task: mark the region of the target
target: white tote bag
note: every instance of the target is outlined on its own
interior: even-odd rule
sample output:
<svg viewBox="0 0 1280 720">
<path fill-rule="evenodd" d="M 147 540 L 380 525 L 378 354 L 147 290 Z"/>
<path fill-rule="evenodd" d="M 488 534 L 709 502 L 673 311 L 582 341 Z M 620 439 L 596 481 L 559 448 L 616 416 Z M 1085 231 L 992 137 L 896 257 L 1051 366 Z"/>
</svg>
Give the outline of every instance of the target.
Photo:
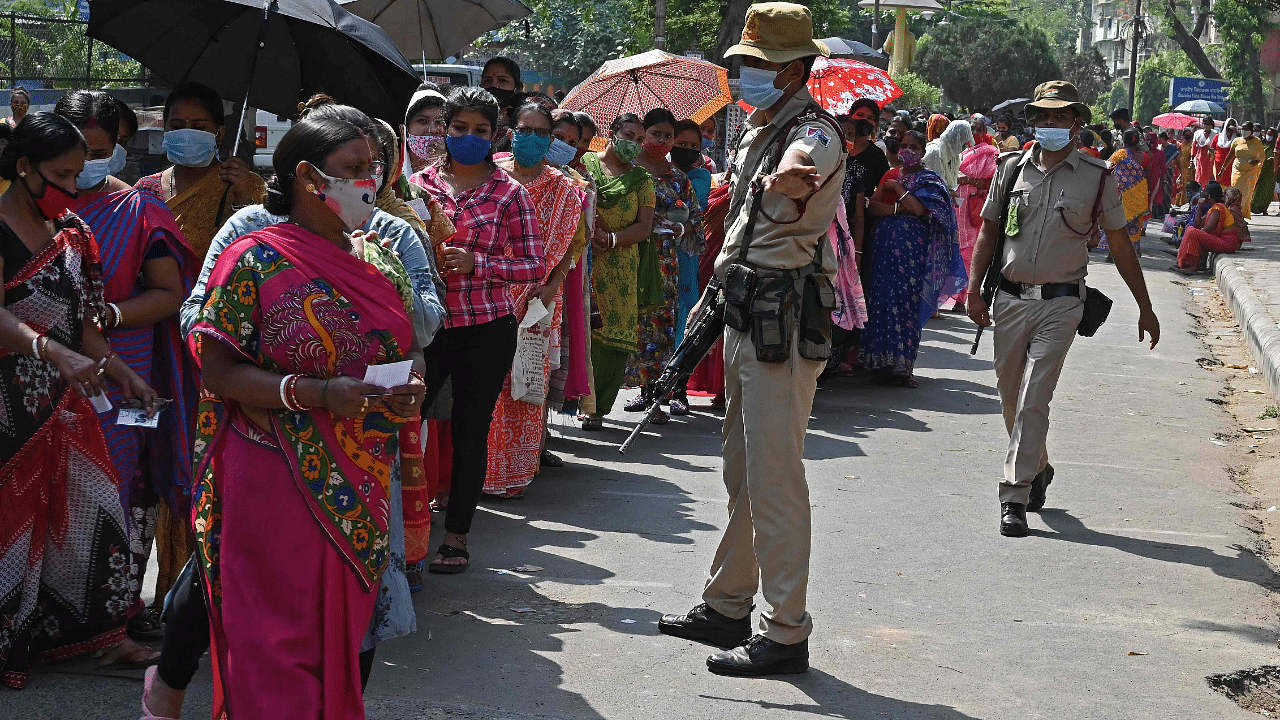
<svg viewBox="0 0 1280 720">
<path fill-rule="evenodd" d="M 540 406 L 546 403 L 547 391 L 547 378 L 546 369 L 551 336 L 550 314 L 540 300 L 535 298 L 531 301 L 518 331 L 517 346 L 511 373 L 511 394 L 513 399 Z"/>
</svg>

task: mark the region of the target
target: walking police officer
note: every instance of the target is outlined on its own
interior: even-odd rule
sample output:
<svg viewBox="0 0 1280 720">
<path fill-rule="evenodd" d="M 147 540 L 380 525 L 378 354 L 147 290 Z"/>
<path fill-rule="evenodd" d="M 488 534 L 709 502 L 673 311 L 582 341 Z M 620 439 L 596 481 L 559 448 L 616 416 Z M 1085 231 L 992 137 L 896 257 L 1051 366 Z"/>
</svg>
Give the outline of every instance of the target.
<svg viewBox="0 0 1280 720">
<path fill-rule="evenodd" d="M 731 186 L 726 240 L 715 266 L 726 304 L 724 343 L 727 406 L 723 434 L 723 477 L 729 493 L 729 519 L 699 605 L 684 615 L 665 615 L 658 624 L 662 633 L 729 648 L 708 658 L 708 668 L 714 673 L 752 676 L 806 671 L 812 622 L 806 607 L 811 527 L 809 497 L 802 458 L 805 433 L 820 373 L 830 352 L 830 327 L 835 259 L 826 237 L 839 203 L 847 151 L 838 124 L 817 106 L 805 86 L 816 56 L 829 56 L 827 47 L 813 39 L 810 10 L 799 4 L 774 2 L 750 5 L 740 43 L 725 54 L 743 56 L 740 84 L 743 99 L 754 106 L 729 171 Z M 752 636 L 750 616 L 758 589 L 771 607 L 761 613 L 761 635 Z"/>
<path fill-rule="evenodd" d="M 1028 535 L 1026 512 L 1042 509 L 1053 473 L 1045 446 L 1049 424 L 1049 405 L 1066 356 L 1085 311 L 1088 240 L 1098 224 L 1106 234 L 1115 266 L 1139 305 L 1138 340 L 1149 335 L 1151 349 L 1159 342 L 1159 323 L 1150 302 L 1138 257 L 1124 228 L 1127 219 L 1108 165 L 1076 150 L 1075 137 L 1092 114 L 1071 83 L 1051 80 L 1038 86 L 1024 111 L 1036 133 L 1036 144 L 1028 151 L 1003 155 L 981 216 L 984 220 L 972 259 L 967 307 L 969 316 L 983 328 L 994 324 L 994 364 L 1009 442 L 1000 489 L 1001 535 L 1017 537 Z M 1002 233 L 1005 237 L 1002 257 L 996 258 L 1002 277 L 990 311 L 980 295 L 983 278 Z M 1012 185 L 1005 216 L 1005 189 Z"/>
</svg>

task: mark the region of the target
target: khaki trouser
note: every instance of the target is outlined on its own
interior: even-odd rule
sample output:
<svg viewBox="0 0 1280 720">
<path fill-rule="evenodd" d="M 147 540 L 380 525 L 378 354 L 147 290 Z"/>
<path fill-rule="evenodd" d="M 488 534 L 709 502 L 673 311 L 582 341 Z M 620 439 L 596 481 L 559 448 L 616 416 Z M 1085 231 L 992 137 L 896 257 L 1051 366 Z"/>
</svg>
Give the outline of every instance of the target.
<svg viewBox="0 0 1280 720">
<path fill-rule="evenodd" d="M 734 619 L 749 615 L 758 588 L 771 608 L 761 612 L 761 629 L 768 638 L 783 644 L 798 644 L 810 635 L 813 623 L 806 607 L 811 531 L 809 496 L 802 457 L 806 429 L 819 376 L 826 363 L 800 358 L 798 336 L 793 336 L 789 361 L 781 363 L 758 362 L 749 334 L 726 328 L 724 338 L 726 412 L 723 434 L 723 477 L 729 494 L 729 520 L 714 558 L 703 599 L 712 609 Z"/>
<path fill-rule="evenodd" d="M 994 364 L 1006 428 L 1010 437 L 999 494 L 1001 502 L 1028 503 L 1032 479 L 1048 464 L 1047 437 L 1049 426 L 1049 406 L 1066 357 L 1083 314 L 1083 304 L 1080 298 L 1068 296 L 1046 300 L 1024 300 L 1002 291 L 997 293 L 992 310 L 994 325 Z"/>
</svg>

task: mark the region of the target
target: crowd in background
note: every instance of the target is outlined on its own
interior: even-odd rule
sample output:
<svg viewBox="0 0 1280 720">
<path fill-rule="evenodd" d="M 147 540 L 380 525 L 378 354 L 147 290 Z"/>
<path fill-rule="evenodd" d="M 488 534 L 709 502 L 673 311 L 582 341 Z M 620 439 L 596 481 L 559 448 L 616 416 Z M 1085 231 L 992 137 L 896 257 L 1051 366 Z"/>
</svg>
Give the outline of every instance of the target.
<svg viewBox="0 0 1280 720">
<path fill-rule="evenodd" d="M 175 718 L 200 658 L 211 646 L 219 673 L 215 705 L 289 714 L 283 702 L 357 713 L 377 643 L 416 629 L 410 593 L 422 588 L 424 572 L 456 574 L 470 566 L 468 540 L 480 497 L 519 499 L 539 473 L 564 462 L 545 448 L 551 412 L 575 416 L 585 431 L 600 431 L 625 387 L 624 411 L 641 412 L 658 400 L 677 416 L 691 413 L 690 392 L 724 405 L 724 360 L 716 350 L 670 398 L 655 398 L 652 386 L 680 341 L 725 238 L 724 175 L 708 153 L 726 130 L 713 119 L 678 118 L 663 108 L 604 119 L 559 108 L 557 98 L 524 91 L 518 64 L 497 57 L 485 65 L 481 87 L 421 86 L 401 117 L 376 119 L 325 95 L 311 98 L 275 152 L 269 183 L 240 159 L 218 160 L 227 132 L 218 94 L 195 83 L 173 89 L 162 113 L 169 168 L 130 185 L 118 179 L 137 120 L 128 107 L 103 91 L 68 91 L 51 113 L 30 113 L 27 93 L 12 93 L 13 115 L 0 130 L 0 252 L 5 284 L 0 320 L 0 558 L 0 680 L 21 688 L 32 663 L 96 651 L 103 665 L 147 668 L 144 717 Z M 866 373 L 887 384 L 913 388 L 923 327 L 940 312 L 965 312 L 963 293 L 999 153 L 1032 147 L 1015 117 L 895 111 L 863 98 L 837 118 L 849 151 L 841 209 L 827 236 L 838 263 L 835 346 L 826 377 Z M 1194 273 L 1208 252 L 1230 252 L 1246 239 L 1250 212 L 1265 213 L 1276 192 L 1276 131 L 1247 122 L 1173 131 L 1140 130 L 1119 110 L 1112 129 L 1092 125 L 1077 136 L 1080 150 L 1112 164 L 1135 244 L 1150 218 L 1169 218 L 1180 269 Z M 410 368 L 390 387 L 362 381 L 367 368 L 397 363 Z M 153 552 L 159 566 L 154 604 L 142 606 L 142 582 Z M 442 515 L 446 532 L 431 552 L 432 512 Z M 261 643 L 263 635 L 308 641 Z M 160 653 L 138 643 L 161 638 Z"/>
</svg>

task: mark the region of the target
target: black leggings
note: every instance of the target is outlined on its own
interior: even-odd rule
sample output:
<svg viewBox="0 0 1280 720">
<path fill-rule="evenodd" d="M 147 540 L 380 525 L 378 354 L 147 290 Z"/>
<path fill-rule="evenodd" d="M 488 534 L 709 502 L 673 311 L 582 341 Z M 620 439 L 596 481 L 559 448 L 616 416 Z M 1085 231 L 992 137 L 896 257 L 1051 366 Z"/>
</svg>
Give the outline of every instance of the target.
<svg viewBox="0 0 1280 720">
<path fill-rule="evenodd" d="M 200 659 L 210 647 L 209 619 L 204 597 L 202 574 L 198 569 L 189 567 L 197 561 L 193 555 L 172 591 L 172 601 L 167 608 L 163 642 L 157 670 L 161 680 L 175 690 L 185 690 L 198 669 Z M 362 690 L 366 686 L 370 675 L 376 647 L 359 655 Z"/>
<path fill-rule="evenodd" d="M 445 527 L 449 533 L 469 534 L 487 472 L 488 438 L 493 413 L 507 375 L 511 369 L 516 349 L 517 323 L 514 315 L 507 315 L 487 323 L 441 329 L 424 353 L 427 370 L 427 403 L 431 402 L 447 378 L 453 377 L 452 434 L 453 464 Z"/>
</svg>

